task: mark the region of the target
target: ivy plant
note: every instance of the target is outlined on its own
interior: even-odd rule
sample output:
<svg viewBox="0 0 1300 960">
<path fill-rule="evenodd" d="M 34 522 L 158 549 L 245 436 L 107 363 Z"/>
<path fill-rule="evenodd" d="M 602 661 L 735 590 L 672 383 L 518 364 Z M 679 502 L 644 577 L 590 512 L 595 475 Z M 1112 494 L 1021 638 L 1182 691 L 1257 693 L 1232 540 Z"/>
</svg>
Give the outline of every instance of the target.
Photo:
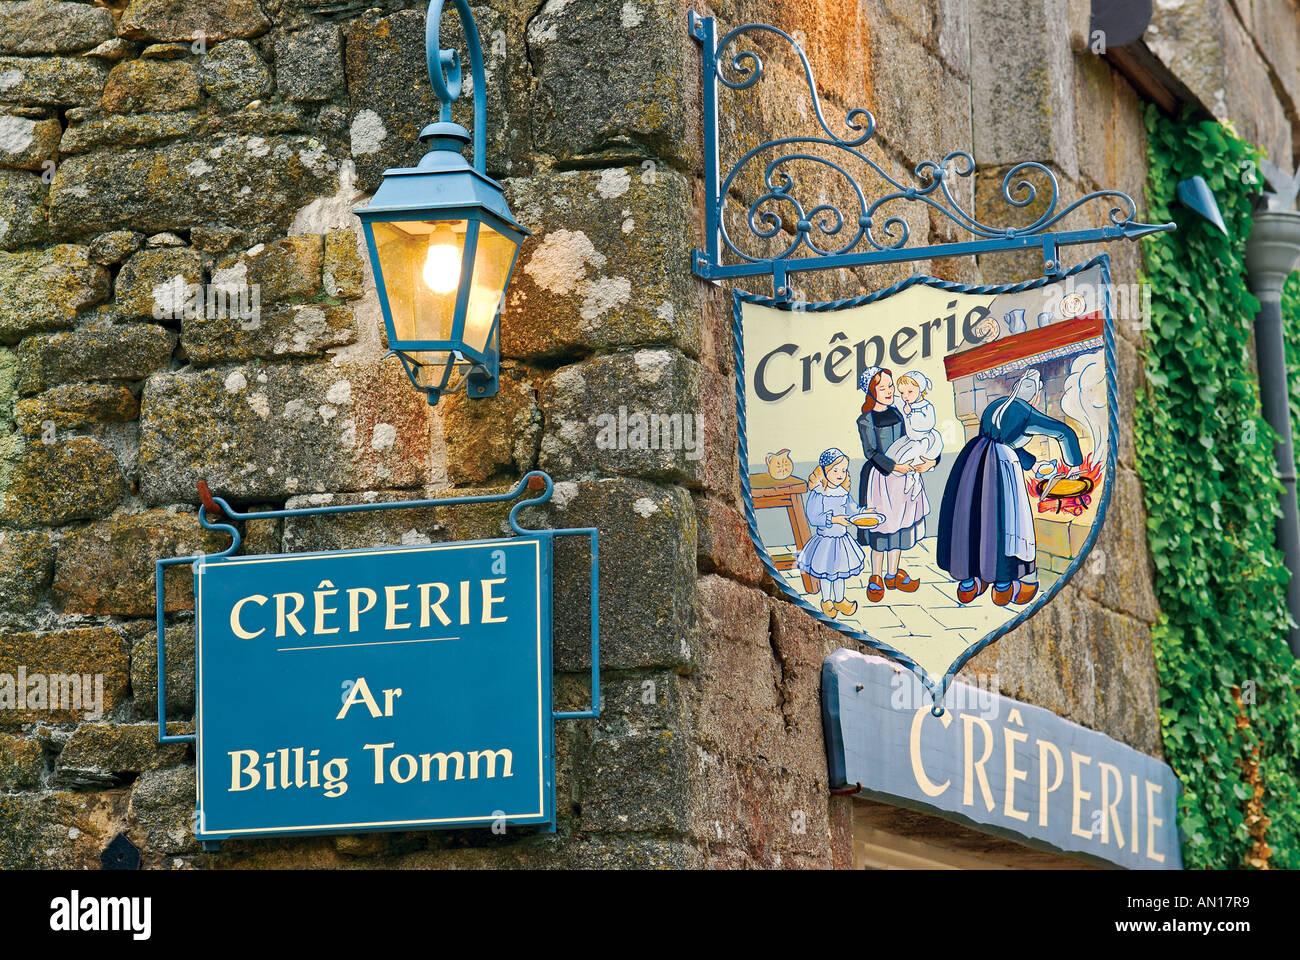
<svg viewBox="0 0 1300 960">
<path fill-rule="evenodd" d="M 1259 150 L 1219 122 L 1188 115 L 1172 120 L 1150 107 L 1147 116 L 1149 175 L 1146 191 L 1151 222 L 1177 221 L 1179 229 L 1147 240 L 1145 281 L 1151 288 L 1151 313 L 1144 351 L 1146 381 L 1138 399 L 1135 423 L 1137 467 L 1144 486 L 1156 593 L 1163 614 L 1152 635 L 1161 692 L 1159 712 L 1166 757 L 1184 786 L 1179 805 L 1185 864 L 1188 868 L 1300 867 L 1300 670 L 1287 645 L 1286 570 L 1273 538 L 1279 488 L 1273 453 L 1275 435 L 1262 416 L 1251 334 L 1258 302 L 1247 288 L 1244 259 L 1253 195 L 1259 191 Z M 1177 202 L 1177 182 L 1198 174 L 1216 195 L 1228 236 Z M 1291 313 L 1300 328 L 1300 291 L 1293 287 Z M 1300 415 L 1300 391 L 1293 387 L 1293 412 Z"/>
</svg>

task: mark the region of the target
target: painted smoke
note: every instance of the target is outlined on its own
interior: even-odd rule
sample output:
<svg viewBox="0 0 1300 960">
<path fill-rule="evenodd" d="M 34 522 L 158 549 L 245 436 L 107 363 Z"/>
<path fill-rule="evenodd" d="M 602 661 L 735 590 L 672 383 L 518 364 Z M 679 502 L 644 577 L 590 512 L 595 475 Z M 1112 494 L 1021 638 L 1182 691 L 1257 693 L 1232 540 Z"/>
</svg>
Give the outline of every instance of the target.
<svg viewBox="0 0 1300 960">
<path fill-rule="evenodd" d="M 1083 447 L 1085 453 L 1093 453 L 1095 459 L 1100 459 L 1108 444 L 1108 406 L 1104 357 L 1100 351 L 1078 355 L 1074 358 L 1064 384 L 1060 401 L 1062 411 L 1073 421 L 1085 427 L 1091 445 Z M 1080 441 L 1084 439 L 1085 434 L 1080 432 Z"/>
</svg>

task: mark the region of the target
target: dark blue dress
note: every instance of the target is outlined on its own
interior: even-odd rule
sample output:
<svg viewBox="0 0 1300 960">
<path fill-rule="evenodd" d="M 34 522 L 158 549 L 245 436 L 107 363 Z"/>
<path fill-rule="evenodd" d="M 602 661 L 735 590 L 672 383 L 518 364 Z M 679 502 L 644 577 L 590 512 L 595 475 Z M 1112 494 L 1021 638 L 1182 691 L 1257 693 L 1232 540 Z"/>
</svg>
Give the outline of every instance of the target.
<svg viewBox="0 0 1300 960">
<path fill-rule="evenodd" d="M 956 581 L 978 578 L 993 583 L 1024 579 L 1036 570 L 1036 561 L 1008 554 L 1005 548 L 1008 498 L 1028 497 L 1022 476 L 1009 483 L 999 463 L 1003 457 L 1014 456 L 1022 469 L 1030 470 L 1036 459 L 1024 449 L 1014 446 L 1032 435 L 1045 436 L 1059 441 L 1066 465 L 1079 466 L 1083 460 L 1077 437 L 1068 425 L 1044 414 L 1020 398 L 1001 398 L 990 403 L 982 413 L 978 435 L 968 442 L 958 455 L 944 491 L 938 528 L 937 563 Z M 1005 404 L 1011 404 L 995 426 L 995 415 Z"/>
</svg>

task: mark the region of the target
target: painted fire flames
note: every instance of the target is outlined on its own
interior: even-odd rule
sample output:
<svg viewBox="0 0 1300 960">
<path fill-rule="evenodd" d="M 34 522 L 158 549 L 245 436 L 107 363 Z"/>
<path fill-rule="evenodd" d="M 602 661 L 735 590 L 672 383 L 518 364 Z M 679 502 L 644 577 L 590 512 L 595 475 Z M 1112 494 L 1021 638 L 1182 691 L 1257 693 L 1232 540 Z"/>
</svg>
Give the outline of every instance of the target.
<svg viewBox="0 0 1300 960">
<path fill-rule="evenodd" d="M 1076 517 L 1082 515 L 1092 502 L 1094 492 L 1101 484 L 1105 463 L 1094 463 L 1090 452 L 1085 457 L 1077 475 L 1077 483 L 1083 485 L 1079 491 L 1070 495 L 1061 495 L 1070 472 L 1067 466 L 1060 463 L 1048 478 L 1035 477 L 1028 481 L 1029 493 L 1038 501 L 1037 510 L 1041 513 L 1052 511 L 1059 513 L 1064 512 Z"/>
</svg>

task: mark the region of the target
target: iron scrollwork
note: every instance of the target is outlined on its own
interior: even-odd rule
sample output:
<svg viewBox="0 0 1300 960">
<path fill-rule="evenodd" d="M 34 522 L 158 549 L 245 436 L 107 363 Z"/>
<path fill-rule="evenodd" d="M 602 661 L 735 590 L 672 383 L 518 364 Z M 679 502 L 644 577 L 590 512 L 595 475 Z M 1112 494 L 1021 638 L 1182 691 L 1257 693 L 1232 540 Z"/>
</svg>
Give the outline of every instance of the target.
<svg viewBox="0 0 1300 960">
<path fill-rule="evenodd" d="M 772 272 L 778 299 L 790 296 L 785 279 L 789 272 L 1021 249 L 1042 249 L 1046 274 L 1060 273 L 1058 246 L 1138 237 L 1173 228 L 1173 224 L 1152 225 L 1137 221 L 1137 205 L 1127 193 L 1112 189 L 1093 191 L 1060 208 L 1060 187 L 1055 173 L 1043 163 L 1025 160 L 1010 168 L 1001 181 L 1001 199 L 1009 208 L 1024 209 L 1041 202 L 1042 210 L 1032 222 L 1012 228 L 981 221 L 955 197 L 952 182 L 975 176 L 976 166 L 971 152 L 952 150 L 940 160 L 927 159 L 913 167 L 914 184 L 898 180 L 862 150 L 876 133 L 876 120 L 870 111 L 856 106 L 845 113 L 841 133 L 828 122 L 807 55 L 793 36 L 770 24 L 750 23 L 738 26 L 717 40 L 714 20 L 691 13 L 691 33 L 703 48 L 704 126 L 707 190 L 706 230 L 708 248 L 693 255 L 696 273 L 714 279 Z M 764 61 L 755 48 L 739 46 L 742 36 L 768 33 L 789 46 L 798 58 L 820 134 L 783 136 L 767 140 L 748 150 L 723 176 L 720 169 L 718 125 L 718 85 L 737 92 L 751 89 L 764 75 Z M 743 220 L 751 239 L 784 246 L 763 256 L 745 250 L 731 234 L 723 214 L 739 178 L 757 169 L 755 158 L 776 153 L 762 168 L 762 192 L 749 204 Z M 968 242 L 909 247 L 910 227 L 897 207 L 899 203 L 922 203 L 973 237 Z M 800 185 L 791 168 L 800 162 L 821 165 L 841 177 L 852 199 L 838 203 L 822 199 L 810 207 L 797 194 Z M 1111 201 L 1105 227 L 1056 233 L 1051 229 L 1083 205 L 1098 201 Z M 846 165 L 860 164 L 863 175 L 880 177 L 886 193 L 869 202 L 861 182 Z M 794 230 L 788 243 L 780 236 L 792 221 Z M 723 263 L 724 248 L 739 262 Z M 1045 196 L 1030 176 L 1043 180 Z M 815 149 L 830 154 L 835 160 L 809 151 Z"/>
</svg>

